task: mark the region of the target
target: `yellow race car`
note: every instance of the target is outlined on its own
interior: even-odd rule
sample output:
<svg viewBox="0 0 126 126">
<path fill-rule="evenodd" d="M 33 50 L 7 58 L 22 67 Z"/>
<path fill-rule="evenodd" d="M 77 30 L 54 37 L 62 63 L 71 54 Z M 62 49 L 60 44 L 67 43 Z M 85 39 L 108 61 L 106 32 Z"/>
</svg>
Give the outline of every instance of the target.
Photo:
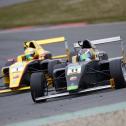
<svg viewBox="0 0 126 126">
<path fill-rule="evenodd" d="M 48 81 L 48 85 L 53 86 L 51 74 L 52 69 L 55 64 L 59 64 L 66 61 L 61 59 L 66 57 L 66 55 L 65 54 L 57 55 L 53 54 L 55 55 L 53 57 L 52 52 L 48 51 L 45 49 L 44 48 L 45 45 L 49 45 L 49 48 L 46 49 L 53 49 L 52 45 L 57 45 L 58 43 L 62 43 L 65 42 L 65 38 L 63 37 L 56 37 L 58 38 L 43 39 L 45 40 L 30 41 L 24 42 L 24 54 L 18 56 L 16 57 L 18 58 L 9 60 L 6 64 L 2 69 L 1 71 L 2 73 L 3 83 L 5 84 L 6 88 L 7 89 L 1 90 L 0 88 L 0 93 L 4 93 L 13 91 L 29 89 L 30 81 L 30 75 L 36 71 L 44 71 L 46 77 Z M 57 47 L 58 50 L 58 45 Z"/>
</svg>

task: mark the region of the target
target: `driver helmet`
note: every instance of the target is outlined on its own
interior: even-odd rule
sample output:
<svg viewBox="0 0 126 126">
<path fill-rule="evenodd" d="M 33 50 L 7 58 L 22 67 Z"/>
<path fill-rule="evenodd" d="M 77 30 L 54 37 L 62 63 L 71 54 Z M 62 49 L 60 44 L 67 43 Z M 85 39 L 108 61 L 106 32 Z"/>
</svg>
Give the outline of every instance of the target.
<svg viewBox="0 0 126 126">
<path fill-rule="evenodd" d="M 92 54 L 90 49 L 84 49 L 80 50 L 80 51 L 78 55 L 79 57 L 79 61 L 91 61 L 92 57 Z"/>
<path fill-rule="evenodd" d="M 33 48 L 27 48 L 25 51 L 25 56 L 27 60 L 33 60 L 35 56 L 35 49 Z"/>
</svg>

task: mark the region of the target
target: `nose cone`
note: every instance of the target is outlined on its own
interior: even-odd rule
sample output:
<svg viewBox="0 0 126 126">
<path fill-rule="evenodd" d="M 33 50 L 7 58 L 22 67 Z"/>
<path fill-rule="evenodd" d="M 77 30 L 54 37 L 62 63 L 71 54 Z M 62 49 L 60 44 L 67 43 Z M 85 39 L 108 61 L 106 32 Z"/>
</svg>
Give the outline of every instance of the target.
<svg viewBox="0 0 126 126">
<path fill-rule="evenodd" d="M 66 69 L 66 74 L 67 86 L 67 90 L 70 91 L 78 90 L 80 77 L 81 71 L 81 67 L 78 63 L 76 64 L 69 64 Z"/>
</svg>

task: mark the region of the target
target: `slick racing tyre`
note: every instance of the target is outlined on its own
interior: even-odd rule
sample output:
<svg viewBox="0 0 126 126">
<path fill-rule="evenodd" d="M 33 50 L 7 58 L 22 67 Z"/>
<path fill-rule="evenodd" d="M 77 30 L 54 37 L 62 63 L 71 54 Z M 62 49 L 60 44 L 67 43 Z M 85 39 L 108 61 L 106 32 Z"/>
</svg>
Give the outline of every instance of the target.
<svg viewBox="0 0 126 126">
<path fill-rule="evenodd" d="M 35 103 L 44 102 L 46 101 L 46 99 L 42 100 L 36 100 L 36 98 L 45 96 L 46 90 L 45 90 L 47 87 L 47 85 L 45 77 L 43 73 L 33 73 L 31 76 L 30 84 L 31 88 L 31 95 L 32 99 Z"/>
<path fill-rule="evenodd" d="M 120 60 L 122 59 L 117 59 L 110 61 L 110 73 L 112 78 L 114 79 L 115 83 L 115 88 L 118 89 L 126 87 L 126 65 Z"/>
</svg>

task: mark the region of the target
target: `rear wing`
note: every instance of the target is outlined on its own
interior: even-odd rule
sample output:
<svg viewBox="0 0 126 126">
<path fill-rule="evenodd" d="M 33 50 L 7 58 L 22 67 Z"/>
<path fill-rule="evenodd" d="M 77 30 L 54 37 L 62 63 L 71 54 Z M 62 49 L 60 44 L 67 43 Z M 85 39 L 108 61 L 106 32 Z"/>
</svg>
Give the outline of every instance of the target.
<svg viewBox="0 0 126 126">
<path fill-rule="evenodd" d="M 95 44 L 95 45 L 107 43 L 114 42 L 121 41 L 121 40 L 120 36 L 115 37 L 109 38 L 108 38 L 96 40 L 91 41 L 91 43 Z"/>
<path fill-rule="evenodd" d="M 93 44 L 96 45 L 108 43 L 121 41 L 121 40 L 120 36 L 116 36 L 118 37 L 105 38 L 103 39 L 95 40 L 89 41 Z M 77 44 L 79 43 L 74 43 L 74 48 L 76 48 L 81 47 Z"/>
<path fill-rule="evenodd" d="M 48 44 L 57 43 L 64 42 L 65 41 L 65 37 L 56 37 L 58 38 L 53 38 L 41 40 L 37 40 L 36 43 L 42 45 Z"/>
<path fill-rule="evenodd" d="M 37 45 L 41 45 L 40 46 L 42 45 L 42 47 L 46 47 L 44 46 L 49 45 L 52 47 L 54 44 L 55 46 L 59 44 L 57 43 L 63 43 L 64 45 L 63 49 L 64 47 L 64 52 L 61 54 L 53 56 L 53 58 L 67 58 L 66 50 L 65 46 L 66 48 L 65 44 L 66 46 L 65 42 L 66 44 L 66 40 L 64 36 L 59 36 L 61 37 L 52 38 L 40 40 L 35 41 Z M 51 46 L 51 44 L 52 44 L 52 45 Z M 61 45 L 60 44 L 60 46 L 61 46 Z M 55 48 L 55 50 L 56 50 L 56 49 Z"/>
</svg>

